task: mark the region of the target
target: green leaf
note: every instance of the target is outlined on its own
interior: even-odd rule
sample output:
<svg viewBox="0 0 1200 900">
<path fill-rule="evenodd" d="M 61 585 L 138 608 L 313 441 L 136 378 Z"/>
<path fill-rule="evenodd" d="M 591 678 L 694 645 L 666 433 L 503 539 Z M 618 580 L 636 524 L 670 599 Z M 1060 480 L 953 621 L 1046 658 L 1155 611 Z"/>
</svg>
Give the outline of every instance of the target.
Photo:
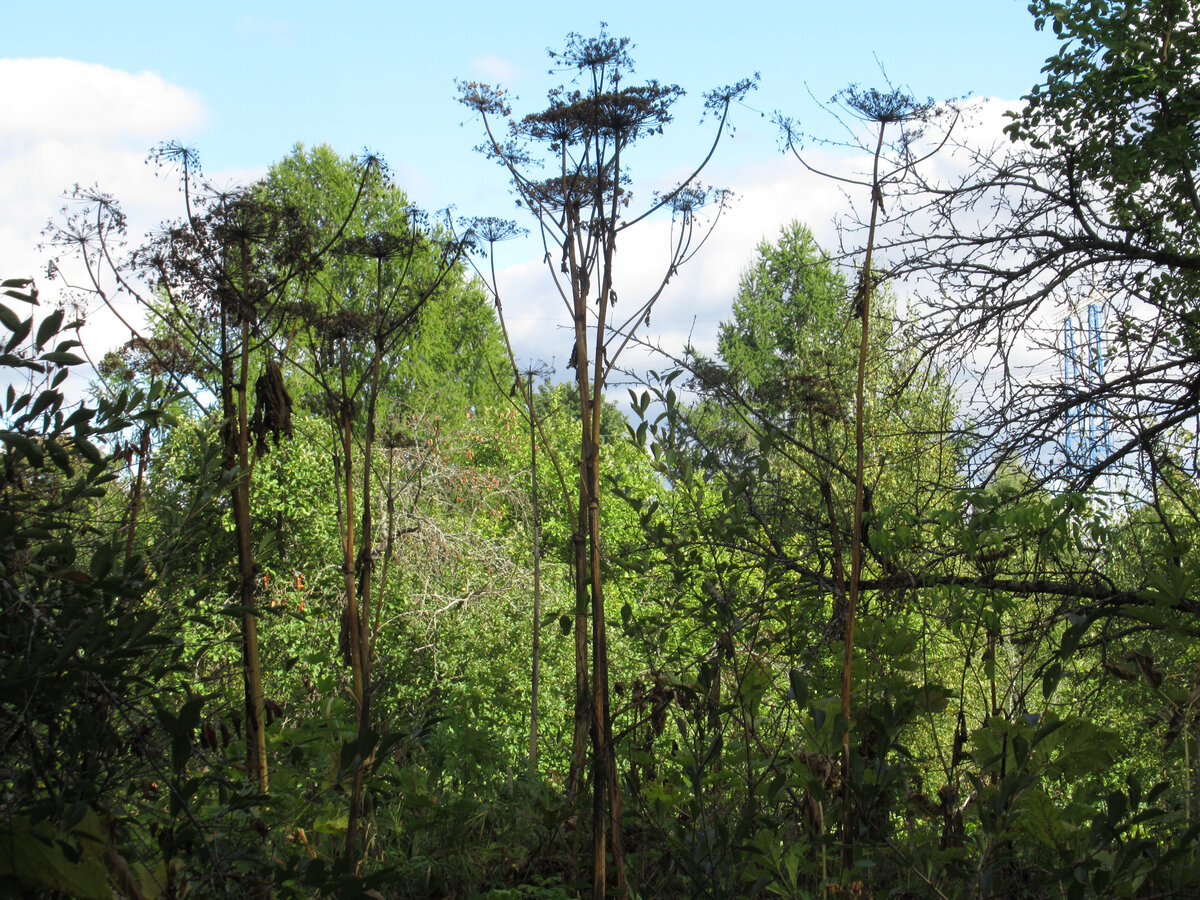
<svg viewBox="0 0 1200 900">
<path fill-rule="evenodd" d="M 1044 699 L 1049 699 L 1052 695 L 1061 679 L 1063 670 L 1061 664 L 1056 662 L 1049 667 L 1044 673 L 1042 690 Z"/>
<path fill-rule="evenodd" d="M 37 290 L 32 279 L 24 278 L 7 279 L 0 284 L 0 290 L 3 294 L 33 305 L 38 305 Z"/>
<path fill-rule="evenodd" d="M 54 891 L 81 900 L 110 900 L 113 896 L 103 855 L 108 842 L 104 829 L 94 811 L 88 810 L 77 825 L 68 833 L 44 820 L 35 824 L 27 817 L 16 817 L 0 825 L 0 878 L 12 886 L 14 882 L 36 892 Z"/>
<path fill-rule="evenodd" d="M 0 304 L 0 322 L 11 332 L 15 332 L 20 328 L 22 321 L 18 315 L 5 305 Z"/>
<path fill-rule="evenodd" d="M 1076 830 L 1065 822 L 1054 803 L 1045 792 L 1037 788 L 1030 788 L 1023 792 L 1016 802 L 1014 809 L 1018 826 L 1041 844 L 1053 850 L 1064 846 Z"/>
<path fill-rule="evenodd" d="M 720 753 L 723 747 L 723 735 L 718 731 L 709 743 L 702 765 L 706 765 L 715 759 Z"/>
<path fill-rule="evenodd" d="M 48 389 L 43 391 L 39 394 L 32 407 L 26 415 L 30 419 L 35 418 L 50 407 L 60 405 L 63 399 L 62 395 L 57 391 Z"/>
<path fill-rule="evenodd" d="M 325 813 L 317 817 L 313 824 L 313 831 L 322 834 L 338 836 L 344 834 L 348 826 L 348 813 L 334 811 Z"/>
<path fill-rule="evenodd" d="M 187 701 L 174 719 L 170 728 L 172 743 L 172 762 L 175 772 L 181 774 L 185 769 L 190 757 L 196 730 L 199 720 L 199 713 L 204 701 L 202 696 Z"/>
<path fill-rule="evenodd" d="M 64 316 L 64 311 L 61 309 L 56 309 L 42 321 L 38 329 L 36 340 L 36 348 L 40 351 L 43 345 L 60 331 Z"/>
<path fill-rule="evenodd" d="M 70 456 L 67 452 L 56 440 L 47 439 L 45 447 L 55 465 L 68 476 L 72 476 L 74 471 Z"/>
<path fill-rule="evenodd" d="M 919 708 L 928 713 L 939 713 L 945 710 L 949 703 L 949 698 L 947 693 L 943 688 L 927 684 L 918 690 L 916 698 Z"/>
<path fill-rule="evenodd" d="M 23 368 L 38 372 L 43 372 L 44 368 L 39 364 L 7 351 L 0 353 L 0 367 L 17 368 Z"/>
<path fill-rule="evenodd" d="M 789 672 L 789 692 L 791 697 L 801 709 L 806 706 L 808 698 L 808 686 L 800 671 L 792 668 Z"/>
<path fill-rule="evenodd" d="M 358 770 L 371 753 L 378 741 L 378 735 L 371 730 L 360 736 L 356 737 L 343 743 L 341 749 L 338 770 L 338 778 L 342 779 Z"/>
<path fill-rule="evenodd" d="M 92 578 L 98 581 L 107 577 L 111 573 L 116 551 L 112 544 L 106 543 L 100 545 L 94 553 L 89 566 L 89 573 Z"/>
<path fill-rule="evenodd" d="M 5 353 L 10 352 L 23 341 L 28 335 L 32 327 L 32 316 L 18 323 L 17 327 L 11 329 L 12 333 L 5 347 Z"/>
<path fill-rule="evenodd" d="M 63 366 L 82 365 L 86 361 L 77 355 L 72 353 L 57 350 L 44 353 L 39 357 L 39 360 L 52 363 Z"/>
<path fill-rule="evenodd" d="M 33 467 L 41 468 L 44 462 L 44 454 L 37 442 L 25 435 L 18 432 L 8 431 L 0 433 L 0 441 L 8 445 L 15 451 L 25 456 Z"/>
</svg>

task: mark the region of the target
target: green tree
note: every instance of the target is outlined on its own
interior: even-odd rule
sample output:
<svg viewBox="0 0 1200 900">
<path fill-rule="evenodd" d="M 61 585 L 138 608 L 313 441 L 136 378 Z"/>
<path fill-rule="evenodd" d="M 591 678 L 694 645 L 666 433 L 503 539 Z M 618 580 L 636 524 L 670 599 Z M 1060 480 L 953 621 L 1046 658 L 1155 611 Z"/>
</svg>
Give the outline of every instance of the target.
<svg viewBox="0 0 1200 900">
<path fill-rule="evenodd" d="M 91 291 L 112 310 L 115 295 L 131 296 L 171 338 L 181 336 L 193 361 L 189 368 L 220 406 L 216 415 L 222 447 L 222 468 L 233 518 L 242 632 L 248 770 L 262 792 L 268 787 L 261 660 L 258 648 L 257 567 L 251 510 L 254 464 L 266 448 L 264 436 L 289 431 L 290 400 L 280 388 L 278 368 L 273 359 L 260 360 L 262 348 L 270 342 L 272 313 L 293 282 L 308 277 L 328 248 L 315 247 L 291 209 L 274 206 L 252 192 L 219 192 L 201 183 L 195 151 L 175 144 L 162 146 L 153 156 L 159 163 L 178 168 L 185 214 L 124 259 L 120 257 L 124 238 L 125 217 L 114 199 L 98 191 L 76 191 L 83 207 L 53 232 L 52 242 L 74 254 L 88 269 Z M 153 340 L 140 343 L 164 366 L 171 362 L 161 357 Z M 252 390 L 252 363 L 265 366 Z M 136 278 L 153 284 L 158 294 L 149 297 Z M 252 393 L 257 393 L 258 409 L 251 413 Z"/>
<path fill-rule="evenodd" d="M 682 90 L 653 80 L 639 86 L 624 83 L 633 66 L 628 39 L 613 38 L 603 31 L 594 39 L 571 34 L 562 52 L 550 51 L 555 64 L 574 73 L 582 88 L 553 88 L 546 109 L 509 122 L 513 141 L 498 133 L 496 120 L 511 116 L 504 90 L 475 83 L 460 84 L 460 101 L 481 117 L 487 136 L 484 151 L 507 169 L 522 204 L 537 219 L 544 241 L 557 250 L 545 256 L 550 272 L 574 324 L 574 343 L 569 363 L 576 371 L 581 417 L 576 583 L 579 594 L 576 613 L 577 655 L 577 750 L 573 766 L 573 787 L 581 775 L 583 727 L 589 717 L 592 737 L 592 781 L 593 893 L 598 898 L 606 894 L 606 855 L 611 848 L 618 890 L 627 889 L 621 834 L 621 797 L 612 745 L 607 627 L 603 589 L 600 504 L 601 420 L 607 377 L 674 272 L 694 253 L 699 211 L 712 196 L 696 180 L 722 135 L 731 104 L 751 88 L 750 80 L 711 93 L 705 106 L 718 117 L 715 142 L 696 170 L 671 191 L 653 197 L 641 212 L 631 212 L 629 152 L 644 138 L 661 133 Z M 618 236 L 656 212 L 669 212 L 678 230 L 660 284 L 645 297 L 626 302 L 629 312 L 617 314 L 614 284 L 614 257 Z M 592 635 L 590 700 L 583 637 L 590 590 Z"/>
<path fill-rule="evenodd" d="M 811 823 L 802 847 L 817 848 L 805 871 L 819 884 L 830 830 L 800 798 L 824 805 L 838 766 L 836 748 L 852 719 L 820 698 L 842 681 L 833 650 L 844 648 L 856 478 L 855 386 L 861 337 L 854 289 L 804 226 L 792 223 L 773 244 L 764 242 L 743 275 L 730 320 L 721 324 L 716 359 L 693 353 L 687 361 L 696 402 L 686 403 L 668 383 L 657 389 L 662 412 L 655 420 L 649 393 L 633 403 L 647 421 L 639 427 L 671 488 L 656 505 L 642 504 L 648 543 L 662 547 L 674 584 L 662 586 L 663 628 L 675 617 L 696 627 L 698 639 L 678 645 L 679 661 L 666 666 L 698 670 L 705 713 L 690 737 L 702 759 L 718 737 L 739 750 L 723 771 L 690 776 L 693 784 L 717 789 L 702 814 L 727 830 L 720 870 L 736 880 L 737 871 L 787 871 L 768 841 L 754 853 L 740 852 L 777 816 Z M 888 290 L 878 292 L 864 386 L 865 425 L 862 607 L 863 648 L 854 664 L 856 746 L 850 765 L 857 783 L 855 834 L 880 839 L 904 777 L 894 757 L 927 682 L 902 667 L 914 635 L 912 573 L 926 571 L 946 550 L 931 544 L 925 528 L 953 506 L 959 448 L 947 435 L 957 409 L 946 379 L 904 349 Z M 791 790 L 777 805 L 754 799 L 770 780 Z M 802 775 L 782 761 L 799 746 L 814 766 Z M 811 684 L 818 718 L 805 724 L 805 685 Z M 743 767 L 742 800 L 730 800 L 732 773 Z M 716 839 L 702 852 L 714 860 L 721 841 Z M 775 702 L 791 691 L 803 704 Z M 651 632 L 655 616 L 647 611 L 640 621 Z"/>
<path fill-rule="evenodd" d="M 0 411 L 0 731 L 0 879 L 5 895 L 51 892 L 87 898 L 138 897 L 153 886 L 140 827 L 126 822 L 130 810 L 142 807 L 137 782 L 162 773 L 153 703 L 173 722 L 198 710 L 180 711 L 157 687 L 180 671 L 178 654 L 166 634 L 170 617 L 144 602 L 152 572 L 164 563 L 163 547 L 149 559 L 126 552 L 121 504 L 108 502 L 120 472 L 121 439 L 130 429 L 160 425 L 162 395 L 129 390 L 91 405 L 68 403 L 62 388 L 72 369 L 85 362 L 64 332 L 75 327 L 58 308 L 36 321 L 37 290 L 28 278 L 0 282 L 0 296 L 26 304 L 28 316 L 0 303 L 4 356 L 0 363 L 8 389 Z M 187 743 L 188 735 L 178 729 L 174 739 Z"/>
<path fill-rule="evenodd" d="M 326 262 L 319 279 L 310 286 L 310 303 L 337 303 L 348 311 L 371 306 L 376 289 L 376 269 L 362 253 L 364 239 L 401 236 L 415 227 L 425 234 L 427 243 L 414 254 L 407 266 L 400 264 L 404 248 L 393 239 L 390 279 L 430 280 L 437 271 L 437 251 L 456 246 L 435 218 L 411 204 L 402 189 L 394 183 L 383 161 L 373 157 L 371 175 L 364 183 L 359 163 L 340 156 L 326 144 L 309 148 L 299 145 L 269 171 L 262 189 L 282 204 L 294 206 L 319 236 L 343 241 L 340 252 Z M 385 420 L 430 418 L 434 410 L 443 430 L 461 426 L 469 409 L 493 402 L 496 388 L 491 372 L 499 370 L 504 356 L 494 314 L 485 292 L 468 280 L 460 264 L 449 271 L 431 311 L 406 332 L 389 368 L 380 414 Z M 310 371 L 314 363 L 310 350 L 295 343 L 305 335 L 294 317 L 284 331 L 283 358 L 297 357 L 289 373 L 300 376 L 299 364 Z M 313 385 L 299 378 L 293 382 L 299 403 Z M 465 243 L 478 240 L 471 231 L 462 237 Z"/>
<path fill-rule="evenodd" d="M 308 153 L 301 147 L 270 172 L 263 193 L 281 198 L 333 252 L 330 263 L 292 292 L 286 312 L 281 311 L 279 328 L 287 335 L 287 362 L 309 378 L 308 399 L 328 420 L 334 466 L 345 608 L 343 615 L 344 653 L 350 664 L 357 733 L 345 852 L 348 858 L 357 857 L 365 777 L 379 736 L 371 712 L 374 656 L 398 527 L 392 504 L 379 516 L 381 452 L 434 402 L 459 423 L 479 396 L 485 367 L 497 356 L 496 332 L 481 293 L 463 282 L 462 258 L 470 244 L 430 227 L 424 214 L 407 203 L 403 193 L 389 183 L 381 161 L 371 156 L 360 165 L 339 158 L 325 145 Z"/>
<path fill-rule="evenodd" d="M 1007 129 L 1012 138 L 1056 154 L 1081 204 L 1074 212 L 1079 226 L 1093 230 L 1094 250 L 1100 250 L 1102 233 L 1111 240 L 1122 232 L 1125 254 L 1158 263 L 1173 277 L 1159 288 L 1163 302 L 1182 304 L 1195 301 L 1196 240 L 1200 237 L 1200 190 L 1196 184 L 1200 158 L 1194 131 L 1200 116 L 1200 90 L 1193 75 L 1200 64 L 1200 7 L 1189 0 L 1123 0 L 1102 4 L 1040 0 L 1029 5 L 1039 31 L 1049 23 L 1061 46 L 1043 69 L 1044 80 L 1026 96 L 1026 105 Z M 1085 197 L 1100 204 L 1082 206 Z"/>
<path fill-rule="evenodd" d="M 891 244 L 896 268 L 936 279 L 936 288 L 925 292 L 927 347 L 944 349 L 949 359 L 970 362 L 972 371 L 1004 372 L 1004 390 L 987 392 L 1000 400 L 980 409 L 975 421 L 983 440 L 978 462 L 982 471 L 997 471 L 1010 463 L 1076 485 L 1090 485 L 1118 466 L 1135 480 L 1185 423 L 1193 434 L 1199 406 L 1194 390 L 1200 341 L 1194 310 L 1200 297 L 1200 195 L 1197 191 L 1197 123 L 1200 119 L 1200 90 L 1194 77 L 1200 52 L 1197 4 L 1188 0 L 1117 0 L 1101 2 L 1039 0 L 1030 4 L 1037 28 L 1051 27 L 1060 46 L 1006 129 L 1012 144 L 985 148 L 960 143 L 955 151 L 966 174 L 915 185 L 908 197 L 896 199 L 909 225 Z M 1100 309 L 1103 353 L 1076 361 L 1091 383 L 1064 389 L 1060 369 L 1017 373 L 1032 348 L 1063 344 L 1055 329 L 1092 303 Z M 1078 453 L 1069 448 L 1064 423 L 1106 408 L 1105 434 Z"/>
</svg>

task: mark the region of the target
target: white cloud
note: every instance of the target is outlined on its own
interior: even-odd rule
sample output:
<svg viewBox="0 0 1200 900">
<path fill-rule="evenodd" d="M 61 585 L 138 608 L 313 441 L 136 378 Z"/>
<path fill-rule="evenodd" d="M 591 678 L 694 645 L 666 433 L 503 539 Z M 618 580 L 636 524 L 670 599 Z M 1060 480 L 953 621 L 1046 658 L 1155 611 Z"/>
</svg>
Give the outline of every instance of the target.
<svg viewBox="0 0 1200 900">
<path fill-rule="evenodd" d="M 639 328 L 639 337 L 677 356 L 689 342 L 704 352 L 713 352 L 719 322 L 728 318 L 742 272 L 749 266 L 760 241 L 775 242 L 782 228 L 795 219 L 811 227 L 820 245 L 831 252 L 836 250 L 835 216 L 847 210 L 847 201 L 839 184 L 805 170 L 794 158 L 779 156 L 736 169 L 716 170 L 709 174 L 713 182 L 729 186 L 737 196 L 732 206 L 723 213 L 711 238 L 693 259 L 679 269 L 652 310 L 650 325 Z M 548 271 L 538 260 L 507 267 L 498 277 L 518 362 L 555 359 L 560 379 L 572 344 L 568 316 L 553 289 Z M 632 314 L 661 281 L 672 238 L 670 222 L 664 219 L 643 222 L 628 231 L 618 243 L 616 279 L 618 321 Z M 669 367 L 662 358 L 631 347 L 618 363 L 637 369 Z M 831 154 L 819 159 L 831 171 L 845 172 L 851 160 Z"/>
<path fill-rule="evenodd" d="M 704 179 L 731 188 L 738 197 L 698 255 L 678 271 L 652 311 L 650 325 L 639 328 L 639 337 L 677 356 L 688 343 L 707 353 L 714 353 L 718 326 L 729 315 L 741 275 L 750 264 L 760 242 L 778 240 L 781 229 L 795 219 L 808 226 L 823 249 L 832 254 L 840 252 L 836 219 L 850 215 L 852 204 L 864 211 L 869 205 L 869 188 L 839 181 L 811 172 L 792 156 L 780 155 L 733 168 L 714 167 Z M 569 327 L 569 317 L 553 290 L 547 268 L 537 259 L 504 268 L 499 277 L 518 362 L 555 360 L 558 378 L 570 377 L 564 366 L 573 341 Z M 658 283 L 669 252 L 670 226 L 666 221 L 646 221 L 628 231 L 618 243 L 617 270 L 618 313 L 630 315 Z M 1011 101 L 984 99 L 971 103 L 968 113 L 955 129 L 958 139 L 976 147 L 1005 146 L 1003 111 L 1014 107 Z M 817 170 L 844 178 L 860 178 L 871 169 L 869 156 L 832 148 L 816 148 L 805 153 L 805 159 Z M 965 172 L 966 159 L 946 152 L 926 162 L 927 175 L 951 180 Z M 670 368 L 670 363 L 643 349 L 630 348 L 619 364 L 637 371 Z M 852 250 L 858 236 L 849 233 L 845 240 Z M 623 401 L 624 389 L 610 392 L 617 402 Z M 861 257 L 850 256 L 847 263 L 861 263 Z M 658 188 L 672 184 L 668 177 Z"/>
<path fill-rule="evenodd" d="M 44 59 L 0 59 L 0 84 L 9 86 L 0 95 L 0 139 L 6 143 L 51 138 L 72 141 L 125 140 L 153 138 L 165 132 L 174 133 L 193 130 L 203 124 L 207 115 L 197 95 L 150 72 L 134 74 L 78 60 Z"/>
<path fill-rule="evenodd" d="M 516 81 L 521 73 L 521 69 L 505 58 L 495 55 L 482 55 L 472 59 L 468 66 L 469 70 L 480 78 L 488 82 L 510 84 Z"/>
<path fill-rule="evenodd" d="M 148 149 L 161 141 L 189 138 L 208 123 L 204 106 L 198 96 L 151 73 L 132 74 L 99 65 L 64 59 L 0 59 L 0 83 L 9 87 L 0 96 L 0 277 L 34 276 L 38 279 L 44 308 L 51 309 L 62 295 L 61 284 L 44 278 L 49 254 L 38 249 L 47 221 L 57 218 L 72 185 L 97 185 L 117 198 L 128 215 L 130 240 L 136 241 L 161 220 L 178 214 L 179 196 L 174 180 L 158 176 L 145 161 Z M 128 331 L 95 308 L 84 334 L 94 358 L 128 337 Z M 83 272 L 75 271 L 71 278 L 82 278 Z"/>
</svg>

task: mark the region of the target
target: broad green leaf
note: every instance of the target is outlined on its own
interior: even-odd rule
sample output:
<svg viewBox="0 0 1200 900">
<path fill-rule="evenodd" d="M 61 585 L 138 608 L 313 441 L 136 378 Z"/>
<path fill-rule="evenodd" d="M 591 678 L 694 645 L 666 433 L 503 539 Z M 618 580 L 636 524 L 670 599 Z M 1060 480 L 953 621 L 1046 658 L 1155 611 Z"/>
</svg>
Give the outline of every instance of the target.
<svg viewBox="0 0 1200 900">
<path fill-rule="evenodd" d="M 0 304 L 0 321 L 11 333 L 16 331 L 21 327 L 22 320 L 18 315 L 5 305 Z"/>
<path fill-rule="evenodd" d="M 791 697 L 802 710 L 806 706 L 808 698 L 808 686 L 801 672 L 796 669 L 789 669 L 789 684 Z"/>
<path fill-rule="evenodd" d="M 1065 822 L 1054 803 L 1044 791 L 1038 788 L 1030 788 L 1021 793 L 1014 806 L 1015 820 L 1020 829 L 1048 848 L 1058 849 L 1064 846 L 1077 829 Z"/>
<path fill-rule="evenodd" d="M 84 364 L 85 360 L 77 355 L 72 353 L 57 350 L 43 353 L 39 358 L 42 361 L 48 362 L 63 366 L 71 366 Z"/>
<path fill-rule="evenodd" d="M 35 342 L 36 349 L 40 351 L 43 346 L 54 336 L 60 331 L 64 316 L 64 311 L 61 309 L 57 309 L 52 312 L 43 320 L 39 326 Z"/>
<path fill-rule="evenodd" d="M 37 892 L 54 891 L 82 900 L 110 900 L 113 896 L 103 855 L 108 839 L 95 813 L 89 810 L 71 832 L 60 831 L 46 820 L 33 824 L 28 817 L 17 817 L 0 824 L 0 877 L 10 885 L 15 883 Z"/>
<path fill-rule="evenodd" d="M 19 322 L 16 327 L 11 329 L 12 333 L 5 347 L 5 353 L 10 352 L 22 342 L 29 334 L 32 327 L 32 316 Z"/>
<path fill-rule="evenodd" d="M 0 440 L 28 459 L 31 465 L 37 468 L 41 468 L 44 462 L 44 455 L 42 449 L 36 441 L 25 435 L 18 432 L 6 431 L 0 433 Z"/>
</svg>

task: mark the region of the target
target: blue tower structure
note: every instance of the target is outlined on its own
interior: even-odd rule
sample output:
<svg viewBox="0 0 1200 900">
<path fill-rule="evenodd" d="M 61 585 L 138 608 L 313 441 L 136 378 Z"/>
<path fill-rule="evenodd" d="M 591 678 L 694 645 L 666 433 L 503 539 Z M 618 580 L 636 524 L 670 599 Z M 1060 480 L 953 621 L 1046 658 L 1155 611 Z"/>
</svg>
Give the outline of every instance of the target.
<svg viewBox="0 0 1200 900">
<path fill-rule="evenodd" d="M 1099 304 L 1092 303 L 1087 306 L 1087 327 L 1085 333 L 1081 322 L 1077 324 L 1074 315 L 1068 315 L 1064 321 L 1063 332 L 1064 381 L 1067 392 L 1072 395 L 1093 394 L 1104 382 L 1104 362 Z M 1093 395 L 1086 402 L 1075 405 L 1068 414 L 1065 432 L 1065 445 L 1068 462 L 1084 467 L 1094 466 L 1112 452 L 1106 404 L 1102 398 Z M 1086 363 L 1077 343 L 1076 334 L 1078 328 L 1080 339 L 1086 340 Z"/>
</svg>

